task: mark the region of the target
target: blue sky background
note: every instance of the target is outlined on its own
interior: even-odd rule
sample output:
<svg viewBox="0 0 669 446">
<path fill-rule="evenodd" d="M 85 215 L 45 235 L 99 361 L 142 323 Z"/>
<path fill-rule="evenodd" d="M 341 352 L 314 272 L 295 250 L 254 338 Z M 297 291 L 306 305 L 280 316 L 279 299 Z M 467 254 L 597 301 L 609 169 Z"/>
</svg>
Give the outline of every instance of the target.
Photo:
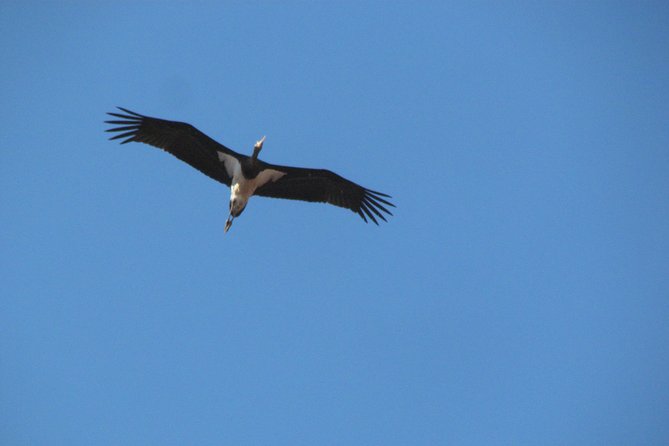
<svg viewBox="0 0 669 446">
<path fill-rule="evenodd" d="M 660 445 L 669 442 L 669 9 L 663 2 L 214 2 L 210 3 L 108 2 L 1 2 L 0 7 L 0 116 L 2 124 L 0 175 L 0 274 L 0 440 L 7 445 L 273 444 Z M 388 225 L 366 225 L 352 212 L 323 205 L 255 198 L 227 235 L 223 233 L 229 190 L 149 145 L 107 142 L 102 121 L 116 104 L 149 115 L 188 122 L 232 148 L 247 154 L 258 137 L 268 135 L 262 158 L 270 162 L 329 168 L 367 187 L 392 194 L 398 210 Z"/>
</svg>

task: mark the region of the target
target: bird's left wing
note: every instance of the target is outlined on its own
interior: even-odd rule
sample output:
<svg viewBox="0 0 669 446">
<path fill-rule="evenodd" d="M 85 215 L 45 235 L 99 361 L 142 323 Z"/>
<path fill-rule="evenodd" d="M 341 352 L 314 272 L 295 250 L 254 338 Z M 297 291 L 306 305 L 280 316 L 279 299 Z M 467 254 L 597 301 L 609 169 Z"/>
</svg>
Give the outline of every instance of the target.
<svg viewBox="0 0 669 446">
<path fill-rule="evenodd" d="M 349 209 L 358 214 L 366 223 L 368 218 L 378 225 L 377 217 L 386 221 L 384 214 L 393 215 L 387 208 L 395 206 L 386 199 L 391 196 L 367 189 L 328 170 L 290 167 L 265 164 L 266 167 L 286 174 L 273 181 L 269 181 L 255 190 L 255 195 L 313 202 L 323 202 Z"/>
<path fill-rule="evenodd" d="M 121 120 L 109 120 L 104 122 L 118 126 L 105 131 L 119 133 L 109 138 L 112 140 L 126 138 L 120 143 L 137 142 L 146 143 L 164 150 L 192 166 L 213 179 L 229 186 L 231 182 L 231 176 L 220 157 L 219 152 L 231 155 L 237 158 L 242 156 L 212 139 L 191 125 L 186 123 L 166 120 L 149 117 L 118 107 L 124 114 L 111 112 L 107 114 Z"/>
</svg>

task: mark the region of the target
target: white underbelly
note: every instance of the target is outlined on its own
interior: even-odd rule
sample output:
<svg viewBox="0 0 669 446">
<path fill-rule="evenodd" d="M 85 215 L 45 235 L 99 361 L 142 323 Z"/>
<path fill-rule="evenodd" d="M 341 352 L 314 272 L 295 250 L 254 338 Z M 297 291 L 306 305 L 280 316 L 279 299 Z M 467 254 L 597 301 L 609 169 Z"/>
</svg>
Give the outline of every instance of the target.
<svg viewBox="0 0 669 446">
<path fill-rule="evenodd" d="M 276 181 L 286 174 L 283 172 L 271 169 L 266 169 L 259 173 L 255 178 L 249 179 L 245 178 L 242 173 L 240 168 L 236 169 L 232 180 L 231 191 L 231 199 L 237 198 L 242 200 L 245 202 L 254 194 L 256 189 L 264 185 L 269 181 Z"/>
<path fill-rule="evenodd" d="M 219 153 L 219 159 L 223 162 L 228 173 L 231 177 L 231 188 L 230 203 L 232 214 L 238 214 L 244 209 L 249 199 L 255 192 L 257 188 L 261 187 L 269 181 L 277 181 L 287 173 L 271 169 L 263 169 L 255 178 L 249 179 L 245 178 L 242 171 L 241 166 L 237 159 L 220 151 Z"/>
<path fill-rule="evenodd" d="M 257 188 L 257 182 L 255 178 L 249 180 L 241 176 L 241 178 L 236 181 L 234 179 L 231 188 L 231 199 L 236 199 L 241 200 L 245 202 L 251 197 Z"/>
</svg>

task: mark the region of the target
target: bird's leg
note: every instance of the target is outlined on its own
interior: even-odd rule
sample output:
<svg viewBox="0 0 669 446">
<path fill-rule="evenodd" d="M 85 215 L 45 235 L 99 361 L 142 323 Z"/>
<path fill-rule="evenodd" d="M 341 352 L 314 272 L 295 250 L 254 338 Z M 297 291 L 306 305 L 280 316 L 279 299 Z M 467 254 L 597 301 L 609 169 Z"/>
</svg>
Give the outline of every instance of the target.
<svg viewBox="0 0 669 446">
<path fill-rule="evenodd" d="M 258 140 L 254 146 L 254 149 L 252 158 L 255 160 L 262 149 L 266 136 L 264 136 L 259 140 Z"/>
<path fill-rule="evenodd" d="M 233 223 L 234 217 L 231 213 L 226 221 L 224 229 L 224 232 L 227 233 Z"/>
</svg>

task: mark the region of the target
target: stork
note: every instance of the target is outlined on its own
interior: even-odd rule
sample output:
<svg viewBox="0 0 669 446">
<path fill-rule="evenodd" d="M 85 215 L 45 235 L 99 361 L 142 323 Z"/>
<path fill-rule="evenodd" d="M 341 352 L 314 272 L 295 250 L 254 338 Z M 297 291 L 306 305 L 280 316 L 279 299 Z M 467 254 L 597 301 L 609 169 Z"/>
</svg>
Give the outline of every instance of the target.
<svg viewBox="0 0 669 446">
<path fill-rule="evenodd" d="M 243 212 L 251 196 L 255 195 L 268 197 L 327 203 L 352 210 L 366 222 L 370 220 L 378 225 L 377 218 L 387 222 L 385 214 L 392 215 L 387 207 L 395 207 L 389 200 L 389 195 L 365 188 L 328 170 L 284 166 L 267 163 L 258 158 L 266 138 L 265 136 L 256 142 L 251 156 L 242 155 L 217 142 L 187 123 L 166 120 L 145 116 L 118 106 L 123 113 L 111 112 L 106 114 L 118 119 L 104 121 L 116 126 L 105 131 L 117 133 L 110 140 L 122 139 L 121 144 L 132 142 L 141 142 L 160 148 L 192 166 L 208 176 L 230 187 L 229 215 L 224 227 L 224 233 L 229 230 L 235 218 Z"/>
</svg>

